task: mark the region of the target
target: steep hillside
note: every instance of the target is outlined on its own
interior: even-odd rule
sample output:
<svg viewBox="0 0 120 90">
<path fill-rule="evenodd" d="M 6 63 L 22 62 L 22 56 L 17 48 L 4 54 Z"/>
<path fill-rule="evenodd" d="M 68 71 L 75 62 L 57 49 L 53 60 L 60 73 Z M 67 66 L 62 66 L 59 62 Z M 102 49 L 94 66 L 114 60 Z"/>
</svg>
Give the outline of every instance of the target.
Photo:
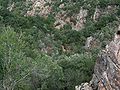
<svg viewBox="0 0 120 90">
<path fill-rule="evenodd" d="M 99 67 L 95 70 L 101 70 L 101 63 L 102 62 L 98 63 L 98 53 L 105 49 L 107 44 L 111 41 L 114 36 L 114 33 L 118 31 L 118 27 L 120 23 L 120 0 L 0 0 L 0 90 L 74 90 L 76 86 L 82 84 L 80 83 L 89 82 L 92 78 L 93 73 L 95 72 L 94 67 Z M 105 55 L 107 56 L 107 53 L 103 52 L 102 57 Z M 99 76 L 97 80 L 101 78 L 101 76 Z M 105 71 L 107 71 L 105 67 Z M 106 63 L 109 64 L 109 62 Z"/>
</svg>

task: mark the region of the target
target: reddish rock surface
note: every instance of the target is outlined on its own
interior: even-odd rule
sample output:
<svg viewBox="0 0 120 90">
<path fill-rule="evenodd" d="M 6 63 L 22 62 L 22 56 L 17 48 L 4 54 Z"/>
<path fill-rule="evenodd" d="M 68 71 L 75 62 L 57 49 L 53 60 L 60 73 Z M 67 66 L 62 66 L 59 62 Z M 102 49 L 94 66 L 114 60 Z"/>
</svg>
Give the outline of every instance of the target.
<svg viewBox="0 0 120 90">
<path fill-rule="evenodd" d="M 90 90 L 92 90 L 93 88 L 93 90 L 120 90 L 120 31 L 118 31 L 115 35 L 115 37 L 113 41 L 111 41 L 109 45 L 107 45 L 105 50 L 101 50 L 103 51 L 99 54 L 99 57 L 96 62 L 96 65 L 95 65 L 93 77 L 89 84 L 85 85 L 89 88 L 92 87 Z M 76 86 L 76 90 L 89 90 L 89 89 L 86 89 L 85 88 L 82 83 L 81 86 Z M 82 88 L 79 87 L 83 86 L 82 87 Z"/>
<path fill-rule="evenodd" d="M 110 43 L 106 48 L 106 49 L 101 52 L 101 54 L 100 54 L 95 66 L 94 73 L 96 75 L 93 75 L 97 78 L 95 78 L 98 82 L 97 81 L 98 85 L 97 83 L 98 87 L 98 90 L 120 90 L 120 35 L 119 30 L 116 35 L 115 33 L 115 37 L 113 41 L 111 42 Z M 94 79 L 93 78 L 93 83 L 94 83 Z M 92 84 L 94 85 L 96 84 Z"/>
</svg>

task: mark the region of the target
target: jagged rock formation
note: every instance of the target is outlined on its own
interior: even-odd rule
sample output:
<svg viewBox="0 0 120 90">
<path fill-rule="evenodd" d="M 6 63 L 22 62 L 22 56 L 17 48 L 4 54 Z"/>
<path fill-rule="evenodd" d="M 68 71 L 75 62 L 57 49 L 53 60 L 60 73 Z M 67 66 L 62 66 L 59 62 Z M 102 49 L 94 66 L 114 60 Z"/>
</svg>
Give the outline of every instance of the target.
<svg viewBox="0 0 120 90">
<path fill-rule="evenodd" d="M 79 30 L 83 28 L 85 23 L 86 23 L 87 10 L 86 10 L 81 7 L 81 8 L 78 14 L 76 14 L 72 16 L 67 16 L 67 12 L 62 10 L 60 11 L 62 12 L 57 13 L 55 18 L 56 20 L 54 24 L 55 24 L 55 28 L 59 29 L 65 27 L 63 26 L 67 24 L 71 25 L 72 29 L 75 30 Z M 61 9 L 61 7 L 64 8 L 64 4 L 61 4 L 60 7 Z"/>
<path fill-rule="evenodd" d="M 93 40 L 95 39 L 91 36 L 89 37 L 88 37 L 86 41 L 85 48 L 87 49 L 91 47 L 91 42 L 95 41 Z"/>
<path fill-rule="evenodd" d="M 76 17 L 77 17 L 76 23 L 77 24 L 73 25 L 73 30 L 78 30 L 83 28 L 85 23 L 86 23 L 86 17 L 88 13 L 87 14 L 87 10 L 86 10 L 81 7 L 80 11 L 79 12 Z"/>
<path fill-rule="evenodd" d="M 94 89 L 92 90 L 120 90 L 120 31 L 118 31 L 115 35 L 115 36 L 114 40 L 110 42 L 110 44 L 106 46 L 106 49 L 102 51 L 99 55 L 99 57 L 97 61 L 96 60 L 96 65 L 95 65 L 93 77 L 91 81 L 90 80 L 90 84 L 85 85 L 83 84 L 80 86 L 76 86 L 76 90 L 90 90 Z M 92 89 L 85 89 L 86 87 L 89 88 L 93 87 L 92 88 Z"/>
<path fill-rule="evenodd" d="M 30 10 L 27 11 L 27 16 L 31 16 L 38 15 L 42 16 L 47 17 L 47 16 L 51 11 L 51 6 L 46 4 L 51 4 L 51 0 L 29 0 L 25 2 L 27 2 L 28 5 L 28 3 L 32 3 L 31 7 L 30 5 Z"/>
<path fill-rule="evenodd" d="M 98 82 L 97 81 L 98 85 L 98 90 L 120 90 L 120 31 L 118 31 L 116 35 L 115 33 L 115 36 L 114 41 L 110 42 L 110 43 L 106 48 L 106 50 L 102 51 L 100 55 L 99 54 L 99 58 L 96 63 L 94 73 L 95 71 L 94 75 L 95 74 L 94 76 L 97 78 L 95 78 Z"/>
</svg>

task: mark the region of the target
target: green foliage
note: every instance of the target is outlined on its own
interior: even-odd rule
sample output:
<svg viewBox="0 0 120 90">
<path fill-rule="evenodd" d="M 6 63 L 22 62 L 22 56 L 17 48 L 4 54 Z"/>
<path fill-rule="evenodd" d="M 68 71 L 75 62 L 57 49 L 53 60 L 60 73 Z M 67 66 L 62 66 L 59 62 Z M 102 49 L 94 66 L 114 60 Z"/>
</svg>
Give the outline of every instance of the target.
<svg viewBox="0 0 120 90">
<path fill-rule="evenodd" d="M 63 83 L 64 81 L 64 87 L 67 87 L 67 90 L 71 89 L 74 90 L 74 86 L 77 85 L 78 85 L 83 82 L 89 81 L 91 78 L 90 76 L 92 75 L 94 66 L 94 60 L 92 56 L 90 55 L 82 54 L 78 55 L 80 54 L 77 54 L 73 55 L 69 57 L 65 56 L 61 56 L 58 61 L 58 63 L 63 69 L 64 74 L 64 78 Z"/>
<path fill-rule="evenodd" d="M 46 55 L 41 55 L 37 56 L 35 61 L 36 65 L 36 69 L 35 69 L 34 73 L 37 73 L 38 76 L 41 81 L 42 82 L 38 82 L 41 83 L 41 90 L 57 90 L 55 89 L 60 90 L 61 87 L 62 89 L 61 85 L 61 82 L 60 81 L 62 80 L 63 76 L 62 68 L 55 62 L 52 61 L 52 58 Z M 45 86 L 47 87 L 44 87 Z"/>
<path fill-rule="evenodd" d="M 18 36 L 14 31 L 12 28 L 8 27 L 3 29 L 6 29 L 4 30 L 0 33 L 0 52 L 1 56 L 0 59 L 2 62 L 3 78 L 2 82 L 3 82 L 4 89 L 8 89 L 7 88 L 11 90 L 14 89 L 14 88 L 16 85 L 17 84 L 26 77 L 28 76 L 31 71 L 33 67 L 32 68 L 31 63 L 32 59 L 25 56 L 25 53 L 22 51 L 25 47 L 25 42 L 21 40 L 21 37 L 23 36 Z"/>
<path fill-rule="evenodd" d="M 104 15 L 104 17 L 103 15 L 95 25 L 97 28 L 97 29 L 101 29 L 101 28 L 106 26 L 107 24 L 116 20 L 116 17 L 113 15 Z"/>
<path fill-rule="evenodd" d="M 113 13 L 106 13 L 100 16 L 100 17 L 96 23 L 92 19 L 96 7 L 104 9 L 109 5 L 115 5 L 119 6 L 120 0 L 61 0 L 63 1 L 57 0 L 53 3 L 53 12 L 46 18 L 38 16 L 24 16 L 27 9 L 25 5 L 24 0 L 4 0 L 0 0 L 0 90 L 8 88 L 7 90 L 74 90 L 75 85 L 79 85 L 82 83 L 90 80 L 92 76 L 94 65 L 98 54 L 101 49 L 105 47 L 105 46 L 112 38 L 115 31 L 115 26 L 118 22 L 117 21 L 116 14 L 119 19 L 119 12 L 120 12 L 119 8 Z M 68 16 L 73 16 L 78 13 L 81 7 L 88 10 L 88 16 L 86 20 L 85 28 L 79 31 L 72 30 L 72 27 L 69 25 L 65 25 L 63 29 L 58 30 L 54 28 L 55 17 L 54 19 L 55 14 L 61 10 L 58 6 L 64 2 L 65 6 L 62 10 L 66 11 Z M 100 46 L 91 49 L 87 51 L 84 48 L 86 40 L 89 36 L 95 37 L 99 42 Z M 10 12 L 7 8 L 10 3 L 11 5 L 13 1 L 15 2 L 15 8 Z"/>
</svg>

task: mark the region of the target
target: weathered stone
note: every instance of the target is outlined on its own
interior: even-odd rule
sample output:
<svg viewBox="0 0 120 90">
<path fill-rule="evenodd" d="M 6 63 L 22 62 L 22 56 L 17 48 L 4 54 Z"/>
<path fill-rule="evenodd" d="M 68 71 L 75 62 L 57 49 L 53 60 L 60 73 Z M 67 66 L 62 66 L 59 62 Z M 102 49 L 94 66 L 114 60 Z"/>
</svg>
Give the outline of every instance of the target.
<svg viewBox="0 0 120 90">
<path fill-rule="evenodd" d="M 96 7 L 93 17 L 93 19 L 95 22 L 99 19 L 101 12 L 98 8 L 99 7 Z"/>
<path fill-rule="evenodd" d="M 88 50 L 94 48 L 100 47 L 101 45 L 99 40 L 94 38 L 94 37 L 91 36 L 87 38 L 85 45 L 85 49 Z"/>
<path fill-rule="evenodd" d="M 88 13 L 89 12 L 81 7 L 80 11 L 77 15 L 77 17 L 76 24 L 74 25 L 72 25 L 73 30 L 79 30 L 83 28 L 85 23 L 86 23 L 86 17 Z"/>
<path fill-rule="evenodd" d="M 27 11 L 27 16 L 31 16 L 38 15 L 42 16 L 47 17 L 48 13 L 49 15 L 52 9 L 52 7 L 48 5 L 45 4 L 50 3 L 51 3 L 51 0 L 29 0 L 31 1 L 26 1 L 27 3 L 30 2 L 32 3 L 32 6 L 30 8 L 32 9 Z"/>
<path fill-rule="evenodd" d="M 96 64 L 94 68 L 94 72 L 92 80 L 90 82 L 89 87 L 92 87 L 93 90 L 120 90 L 120 31 L 118 31 L 115 35 L 115 37 L 113 41 L 111 42 L 110 43 L 110 44 L 106 46 L 106 49 L 102 51 L 99 55 L 99 57 L 96 62 Z M 82 84 L 75 90 L 88 90 L 88 89 L 84 87 L 87 87 L 82 85 L 84 84 Z M 85 88 L 83 89 L 79 88 L 81 87 Z M 91 90 L 90 88 L 89 90 Z"/>
<path fill-rule="evenodd" d="M 89 87 L 91 86 L 87 83 L 83 83 L 79 86 L 75 86 L 75 90 L 93 90 L 92 87 Z"/>
<path fill-rule="evenodd" d="M 111 42 L 110 43 L 107 47 L 105 51 L 101 52 L 101 53 L 98 60 L 97 61 L 95 67 L 94 73 L 98 82 L 98 86 L 97 84 L 98 90 L 120 90 L 120 65 L 119 61 L 120 63 L 120 57 L 119 59 L 120 55 L 118 54 L 120 51 L 119 52 L 120 46 L 120 37 L 119 30 L 117 34 L 115 34 L 115 37 L 113 41 Z M 95 82 L 92 79 L 93 83 Z M 95 84 L 94 86 L 96 86 Z"/>
<path fill-rule="evenodd" d="M 85 48 L 90 48 L 91 46 L 91 42 L 92 42 L 94 38 L 91 36 L 89 37 L 88 37 L 86 41 Z"/>
</svg>

